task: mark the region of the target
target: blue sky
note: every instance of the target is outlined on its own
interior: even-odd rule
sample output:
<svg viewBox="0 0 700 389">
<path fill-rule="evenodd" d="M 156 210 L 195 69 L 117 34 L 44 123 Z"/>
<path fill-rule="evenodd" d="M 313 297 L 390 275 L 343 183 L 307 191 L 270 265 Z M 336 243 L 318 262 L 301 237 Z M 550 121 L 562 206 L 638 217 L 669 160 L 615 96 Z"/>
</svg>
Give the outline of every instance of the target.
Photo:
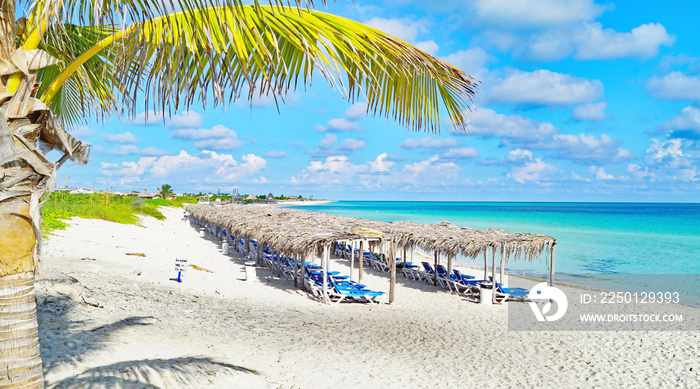
<svg viewBox="0 0 700 389">
<path fill-rule="evenodd" d="M 136 118 L 98 122 L 93 120 L 72 130 L 73 135 L 93 145 L 91 164 L 64 166 L 59 173 L 59 185 L 118 190 L 153 190 L 167 182 L 177 192 L 230 191 L 236 186 L 242 193 L 299 195 L 342 200 L 586 201 L 661 201 L 696 202 L 700 193 L 700 40 L 692 18 L 700 9 L 696 2 L 672 2 L 664 6 L 646 1 L 594 2 L 590 0 L 569 0 L 367 1 L 329 3 L 327 12 L 357 20 L 390 33 L 462 69 L 483 82 L 477 97 L 468 135 L 455 134 L 445 116 L 440 135 L 412 132 L 385 118 L 366 116 L 364 103 L 349 104 L 316 73 L 313 87 L 290 92 L 278 109 L 271 98 L 235 102 L 224 109 L 197 105 L 164 119 L 162 112 L 137 112 Z"/>
</svg>

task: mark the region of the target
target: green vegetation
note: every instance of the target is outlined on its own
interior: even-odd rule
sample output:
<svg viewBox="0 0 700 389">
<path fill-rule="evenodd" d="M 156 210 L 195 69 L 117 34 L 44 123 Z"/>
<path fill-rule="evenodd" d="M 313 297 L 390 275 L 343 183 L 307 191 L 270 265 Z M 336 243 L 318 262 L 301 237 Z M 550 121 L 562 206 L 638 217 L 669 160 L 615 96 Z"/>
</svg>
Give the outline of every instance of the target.
<svg viewBox="0 0 700 389">
<path fill-rule="evenodd" d="M 159 187 L 158 193 L 163 199 L 167 199 L 173 196 L 174 194 L 171 189 L 173 188 L 168 184 L 163 184 L 160 189 Z"/>
<path fill-rule="evenodd" d="M 75 216 L 84 218 L 101 219 L 124 224 L 139 224 L 139 215 L 151 216 L 159 220 L 164 219 L 164 215 L 158 210 L 158 206 L 165 206 L 182 207 L 184 203 L 195 203 L 196 199 L 189 196 L 181 196 L 174 200 L 158 199 L 141 199 L 134 196 L 127 196 L 103 194 L 71 194 L 63 192 L 53 192 L 42 208 L 43 222 L 42 232 L 45 236 L 56 230 L 64 229 L 69 225 L 63 221 Z"/>
</svg>

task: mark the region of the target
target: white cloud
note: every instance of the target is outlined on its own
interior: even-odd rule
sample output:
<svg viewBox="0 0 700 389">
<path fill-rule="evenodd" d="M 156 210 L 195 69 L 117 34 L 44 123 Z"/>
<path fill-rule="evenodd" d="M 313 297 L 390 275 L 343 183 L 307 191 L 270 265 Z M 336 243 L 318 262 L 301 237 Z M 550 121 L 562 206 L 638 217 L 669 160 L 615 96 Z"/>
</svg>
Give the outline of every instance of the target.
<svg viewBox="0 0 700 389">
<path fill-rule="evenodd" d="M 436 178 L 440 180 L 451 180 L 456 178 L 460 170 L 460 168 L 453 162 L 441 162 L 439 156 L 435 155 L 427 160 L 405 165 L 404 166 L 402 171 L 409 174 L 408 179 L 416 184 L 421 182 L 421 178 L 425 179 L 424 183 L 435 182 Z"/>
<path fill-rule="evenodd" d="M 242 148 L 246 143 L 242 141 L 234 138 L 223 138 L 221 139 L 208 139 L 196 141 L 194 144 L 195 147 L 201 150 L 208 150 L 225 151 L 236 150 Z"/>
<path fill-rule="evenodd" d="M 279 159 L 285 158 L 289 155 L 286 152 L 282 151 L 278 151 L 270 150 L 263 155 L 268 158 L 272 158 Z"/>
<path fill-rule="evenodd" d="M 215 139 L 232 138 L 236 138 L 237 136 L 236 132 L 221 124 L 217 124 L 210 129 L 194 128 L 183 128 L 172 131 L 171 137 L 176 139 L 193 140 Z"/>
<path fill-rule="evenodd" d="M 413 45 L 419 49 L 433 55 L 438 51 L 438 47 L 437 43 L 431 40 L 425 41 L 417 41 L 419 33 L 425 33 L 429 32 L 430 23 L 425 19 L 414 20 L 410 18 L 406 17 L 399 19 L 388 19 L 376 17 L 365 22 L 365 24 L 380 30 L 396 37 L 408 43 Z"/>
<path fill-rule="evenodd" d="M 646 167 L 642 170 L 641 166 L 634 164 L 629 164 L 626 170 L 634 179 L 639 180 L 643 180 L 648 177 L 652 181 L 656 180 L 657 175 L 649 171 L 648 167 Z"/>
<path fill-rule="evenodd" d="M 601 167 L 593 165 L 589 167 L 589 173 L 590 173 L 595 176 L 596 180 L 602 181 L 615 179 L 614 175 L 609 174 L 605 171 L 603 167 Z"/>
<path fill-rule="evenodd" d="M 348 138 L 341 141 L 340 145 L 340 149 L 343 150 L 359 150 L 365 148 L 365 143 L 364 141 L 351 138 Z"/>
<path fill-rule="evenodd" d="M 325 126 L 315 125 L 315 129 L 320 132 L 324 132 L 328 131 L 333 132 L 359 131 L 361 131 L 364 129 L 357 123 L 349 120 L 345 118 L 335 118 L 328 121 Z"/>
<path fill-rule="evenodd" d="M 332 147 L 336 144 L 338 139 L 336 135 L 332 134 L 326 134 L 323 139 L 319 142 L 319 148 L 322 149 L 328 149 Z"/>
<path fill-rule="evenodd" d="M 700 109 L 692 106 L 688 106 L 683 108 L 678 116 L 668 120 L 662 125 L 662 128 L 671 130 L 669 137 L 674 138 L 682 138 L 694 140 L 700 140 Z"/>
<path fill-rule="evenodd" d="M 506 162 L 512 162 L 531 161 L 533 158 L 533 153 L 529 150 L 518 149 L 513 150 L 509 151 L 508 155 L 506 157 Z"/>
<path fill-rule="evenodd" d="M 667 121 L 663 125 L 664 127 L 670 129 L 688 130 L 690 129 L 700 131 L 700 109 L 692 106 L 688 106 L 681 109 L 681 114 Z"/>
<path fill-rule="evenodd" d="M 441 58 L 441 59 L 450 64 L 472 76 L 478 79 L 483 79 L 488 72 L 485 65 L 495 61 L 495 57 L 487 53 L 483 48 L 477 47 L 458 51 Z"/>
<path fill-rule="evenodd" d="M 519 183 L 536 182 L 547 179 L 551 175 L 559 171 L 554 165 L 544 162 L 539 158 L 533 161 L 527 161 L 521 166 L 514 166 L 508 176 Z"/>
<path fill-rule="evenodd" d="M 450 159 L 463 159 L 478 158 L 481 154 L 474 148 L 461 147 L 461 148 L 450 149 L 442 155 L 443 158 Z"/>
<path fill-rule="evenodd" d="M 110 143 L 129 144 L 136 143 L 138 140 L 135 135 L 129 132 L 128 132 L 118 134 L 104 133 L 103 137 L 106 142 Z"/>
<path fill-rule="evenodd" d="M 607 107 L 607 102 L 600 102 L 598 103 L 589 103 L 578 106 L 573 109 L 571 116 L 572 119 L 577 120 L 581 120 L 600 121 L 608 119 L 609 115 L 604 112 Z"/>
<path fill-rule="evenodd" d="M 526 72 L 515 70 L 501 80 L 496 80 L 492 87 L 485 92 L 487 101 L 491 103 L 509 103 L 543 105 L 565 105 L 581 103 L 597 99 L 603 94 L 602 82 L 595 80 L 589 80 L 547 70 L 541 69 L 531 72 Z"/>
<path fill-rule="evenodd" d="M 694 100 L 700 100 L 700 76 L 688 76 L 681 72 L 671 72 L 660 78 L 656 77 L 651 78 L 647 84 L 647 90 L 656 97 L 667 99 Z"/>
<path fill-rule="evenodd" d="M 656 23 L 644 24 L 632 29 L 630 33 L 617 32 L 611 29 L 603 29 L 600 23 L 592 23 L 586 25 L 584 29 L 578 33 L 574 39 L 577 44 L 576 58 L 585 60 L 596 59 L 610 59 L 628 57 L 648 58 L 655 57 L 658 53 L 660 46 L 670 46 L 675 40 L 666 30 L 663 25 Z"/>
<path fill-rule="evenodd" d="M 508 115 L 499 114 L 492 110 L 479 108 L 475 119 L 468 135 L 477 135 L 485 137 L 501 137 L 500 146 L 520 148 L 525 149 L 552 150 L 558 158 L 576 160 L 593 163 L 621 162 L 631 160 L 635 158 L 630 152 L 620 147 L 620 142 L 605 134 L 601 134 L 599 138 L 594 135 L 581 133 L 577 135 L 569 134 L 561 134 L 559 130 L 550 123 L 539 122 L 517 115 Z"/>
<path fill-rule="evenodd" d="M 162 111 L 147 110 L 136 115 L 132 118 L 131 123 L 139 125 L 155 125 L 163 123 L 164 115 Z"/>
<path fill-rule="evenodd" d="M 459 146 L 459 141 L 454 138 L 434 138 L 428 136 L 421 138 L 409 138 L 403 141 L 401 148 L 408 149 L 426 148 L 431 149 L 440 149 L 454 147 Z"/>
<path fill-rule="evenodd" d="M 161 157 L 154 161 L 150 171 L 151 174 L 157 177 L 167 177 L 177 175 L 187 175 L 191 174 L 199 180 L 205 177 L 212 181 L 224 182 L 235 180 L 255 174 L 266 167 L 266 161 L 262 158 L 253 154 L 247 154 L 242 157 L 244 163 L 239 163 L 229 154 L 219 154 L 213 151 L 204 150 L 200 155 L 191 155 L 183 150 L 178 155 Z"/>
<path fill-rule="evenodd" d="M 585 161 L 610 162 L 621 162 L 630 160 L 635 158 L 630 152 L 619 147 L 619 142 L 606 134 L 601 134 L 599 138 L 594 135 L 581 133 L 577 135 L 571 134 L 560 134 L 554 135 L 551 143 L 539 146 L 545 149 L 553 149 L 557 150 L 557 154 L 560 158 Z"/>
<path fill-rule="evenodd" d="M 436 54 L 439 48 L 438 44 L 434 41 L 433 40 L 430 40 L 426 41 L 416 42 L 414 46 L 418 49 L 423 51 L 429 54 L 434 55 Z"/>
<path fill-rule="evenodd" d="M 348 119 L 355 120 L 361 119 L 366 117 L 367 113 L 367 108 L 368 104 L 365 102 L 356 102 L 345 111 L 343 116 Z"/>
<path fill-rule="evenodd" d="M 488 23 L 510 28 L 517 27 L 535 27 L 567 25 L 579 22 L 592 20 L 604 12 L 607 8 L 596 4 L 590 0 L 476 0 L 473 6 L 476 15 Z"/>
<path fill-rule="evenodd" d="M 366 165 L 356 165 L 348 161 L 348 156 L 340 155 L 338 156 L 329 156 L 323 161 L 311 161 L 309 167 L 307 168 L 310 173 L 338 173 L 351 177 L 360 172 L 368 170 Z"/>
<path fill-rule="evenodd" d="M 191 155 L 183 150 L 177 155 L 154 157 L 142 157 L 136 162 L 125 161 L 119 164 L 102 163 L 100 171 L 107 182 L 117 182 L 123 185 L 138 182 L 155 187 L 165 180 L 175 187 L 198 185 L 228 185 L 237 180 L 248 179 L 257 174 L 266 167 L 266 161 L 262 158 L 253 154 L 248 154 L 241 157 L 241 162 L 235 160 L 231 154 L 220 154 L 213 151 L 204 151 L 197 155 Z"/>
<path fill-rule="evenodd" d="M 203 122 L 200 114 L 195 111 L 184 111 L 171 116 L 169 121 L 168 126 L 172 128 L 196 128 L 201 127 Z"/>
<path fill-rule="evenodd" d="M 387 160 L 388 154 L 386 153 L 382 153 L 373 161 L 368 162 L 371 172 L 380 173 L 388 173 L 395 164 L 394 162 Z"/>
<path fill-rule="evenodd" d="M 696 181 L 700 180 L 698 172 L 698 162 L 691 153 L 683 149 L 692 144 L 692 143 L 677 138 L 674 138 L 663 141 L 655 139 L 651 139 L 649 148 L 645 154 L 645 161 L 651 172 L 655 173 L 658 178 L 677 181 Z"/>
<path fill-rule="evenodd" d="M 124 177 L 131 176 L 139 176 L 144 174 L 153 164 L 158 159 L 154 157 L 141 157 L 138 162 L 124 161 L 119 164 L 102 162 L 100 171 L 103 175 L 110 176 Z"/>
<path fill-rule="evenodd" d="M 324 161 L 311 161 L 308 167 L 299 174 L 290 178 L 291 183 L 297 185 L 308 185 L 317 188 L 340 189 L 348 182 L 352 182 L 366 190 L 373 190 L 404 187 L 435 187 L 454 184 L 458 177 L 460 168 L 452 162 L 444 162 L 436 155 L 427 160 L 405 165 L 400 170 L 395 169 L 396 163 L 390 160 L 390 156 L 386 153 L 382 153 L 373 160 L 365 163 L 357 164 L 350 162 L 347 156 L 342 155 L 328 156 Z"/>
<path fill-rule="evenodd" d="M 140 149 L 133 145 L 122 145 L 112 149 L 106 149 L 100 146 L 96 147 L 96 151 L 111 155 L 116 155 L 121 156 L 132 155 L 155 156 L 160 156 L 172 154 L 165 150 L 158 149 L 152 146 L 150 146 L 144 149 Z"/>
<path fill-rule="evenodd" d="M 87 126 L 80 125 L 73 128 L 70 128 L 68 132 L 74 137 L 77 139 L 83 139 L 92 137 L 95 133 L 95 132 L 92 128 Z"/>
<path fill-rule="evenodd" d="M 509 115 L 499 114 L 493 110 L 486 108 L 479 107 L 476 113 L 468 135 L 478 135 L 486 137 L 501 137 L 511 139 L 521 139 L 538 140 L 550 137 L 559 131 L 550 123 L 534 121 L 519 115 Z"/>
</svg>

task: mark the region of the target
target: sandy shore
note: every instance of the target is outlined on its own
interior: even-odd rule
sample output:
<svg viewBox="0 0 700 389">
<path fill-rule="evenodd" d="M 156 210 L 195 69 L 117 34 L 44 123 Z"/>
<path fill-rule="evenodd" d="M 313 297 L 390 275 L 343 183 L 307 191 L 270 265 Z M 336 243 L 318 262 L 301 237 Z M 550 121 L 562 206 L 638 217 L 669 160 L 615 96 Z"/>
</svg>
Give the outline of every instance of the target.
<svg viewBox="0 0 700 389">
<path fill-rule="evenodd" d="M 65 231 L 60 231 L 46 241 L 42 274 L 37 278 L 41 347 L 48 388 L 459 388 L 473 386 L 507 388 L 541 387 L 545 388 L 700 387 L 700 337 L 698 332 L 511 332 L 507 331 L 507 306 L 482 306 L 449 291 L 399 277 L 395 304 L 378 306 L 360 304 L 322 305 L 309 294 L 295 289 L 291 280 L 275 278 L 268 269 L 258 269 L 258 282 L 245 282 L 243 259 L 234 254 L 224 255 L 217 241 L 205 238 L 182 220 L 183 210 L 166 208 L 167 221 L 145 218 L 142 226 L 126 226 L 98 220 L 74 219 Z M 188 269 L 181 283 L 173 282 L 175 258 L 187 258 L 189 263 L 210 271 Z M 374 289 L 388 291 L 388 276 L 369 270 L 362 281 Z M 333 269 L 348 272 L 348 260 L 332 261 Z"/>
</svg>

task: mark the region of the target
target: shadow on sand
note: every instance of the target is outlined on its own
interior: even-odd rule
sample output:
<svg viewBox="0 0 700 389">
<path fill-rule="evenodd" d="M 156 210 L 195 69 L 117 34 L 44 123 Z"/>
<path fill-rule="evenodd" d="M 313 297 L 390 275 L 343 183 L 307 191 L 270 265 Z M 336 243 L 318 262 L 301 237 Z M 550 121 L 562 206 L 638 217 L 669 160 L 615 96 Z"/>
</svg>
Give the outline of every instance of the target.
<svg viewBox="0 0 700 389">
<path fill-rule="evenodd" d="M 89 328 L 86 321 L 70 319 L 70 312 L 85 303 L 93 309 L 103 309 L 97 305 L 86 302 L 78 303 L 75 299 L 61 293 L 57 295 L 44 293 L 38 287 L 37 300 L 41 352 L 45 376 L 63 369 L 75 369 L 72 377 L 55 382 L 46 382 L 47 389 L 70 388 L 135 388 L 196 388 L 205 386 L 218 378 L 240 374 L 260 375 L 257 371 L 207 358 L 188 356 L 170 359 L 149 359 L 126 361 L 90 368 L 81 372 L 75 368 L 79 363 L 89 362 L 90 355 L 103 349 L 107 349 L 110 335 L 131 327 L 153 325 L 157 319 L 151 316 L 131 316 L 112 323 Z M 53 278 L 40 281 L 49 284 L 54 289 L 56 285 L 69 286 L 75 290 L 80 290 L 80 283 L 74 278 L 63 274 Z"/>
</svg>

